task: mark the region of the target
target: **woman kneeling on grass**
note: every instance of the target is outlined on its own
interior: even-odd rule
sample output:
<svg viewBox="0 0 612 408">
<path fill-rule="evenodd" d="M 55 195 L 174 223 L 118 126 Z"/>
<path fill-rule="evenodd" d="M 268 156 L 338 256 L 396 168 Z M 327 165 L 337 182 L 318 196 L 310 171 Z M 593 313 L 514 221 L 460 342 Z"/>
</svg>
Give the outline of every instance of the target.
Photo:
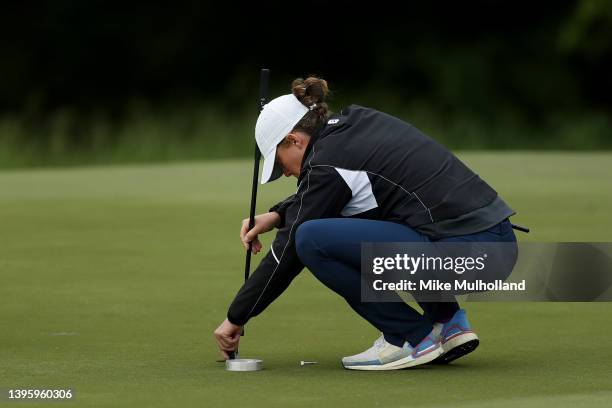
<svg viewBox="0 0 612 408">
<path fill-rule="evenodd" d="M 248 232 L 248 220 L 244 220 L 240 235 L 246 249 L 250 241 L 253 254 L 263 249 L 257 235 L 278 228 L 276 237 L 269 252 L 239 291 L 229 308 L 226 320 L 214 331 L 218 346 L 226 358 L 237 348 L 242 327 L 251 318 L 259 314 L 284 291 L 305 266 L 325 285 L 343 297 L 356 312 L 383 333 L 372 347 L 359 354 L 342 358 L 342 365 L 348 369 L 381 370 L 401 369 L 431 362 L 449 362 L 474 350 L 479 342 L 463 311 L 456 302 L 420 302 L 424 315 L 403 302 L 361 302 L 360 260 L 361 242 L 517 242 L 509 218 L 514 213 L 494 190 L 445 148 L 409 124 L 389 115 L 362 106 L 350 105 L 338 114 L 329 113 L 325 98 L 329 90 L 325 80 L 313 77 L 293 81 L 291 94 L 281 96 L 268 103 L 259 115 L 255 130 L 256 141 L 264 159 L 261 183 L 267 183 L 283 175 L 298 177 L 297 192 L 255 218 L 255 226 Z"/>
</svg>

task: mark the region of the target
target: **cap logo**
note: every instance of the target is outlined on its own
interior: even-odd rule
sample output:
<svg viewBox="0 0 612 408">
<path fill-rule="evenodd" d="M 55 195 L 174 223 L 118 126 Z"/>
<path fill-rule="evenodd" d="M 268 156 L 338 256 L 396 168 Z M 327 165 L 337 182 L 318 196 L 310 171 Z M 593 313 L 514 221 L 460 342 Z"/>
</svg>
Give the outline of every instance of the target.
<svg viewBox="0 0 612 408">
<path fill-rule="evenodd" d="M 331 119 L 326 123 L 331 124 L 337 124 L 339 121 L 339 119 Z"/>
</svg>

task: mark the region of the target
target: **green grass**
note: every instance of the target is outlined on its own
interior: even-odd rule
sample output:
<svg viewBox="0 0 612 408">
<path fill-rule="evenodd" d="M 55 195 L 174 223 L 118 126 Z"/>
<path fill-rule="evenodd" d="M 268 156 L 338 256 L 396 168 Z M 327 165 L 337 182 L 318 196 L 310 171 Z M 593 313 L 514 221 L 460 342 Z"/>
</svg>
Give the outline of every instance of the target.
<svg viewBox="0 0 612 408">
<path fill-rule="evenodd" d="M 244 253 L 238 239 L 238 227 L 248 208 L 251 164 L 249 160 L 138 166 L 116 166 L 45 170 L 0 171 L 0 388 L 72 387 L 77 397 L 70 406 L 187 406 L 482 407 L 611 407 L 612 309 L 608 303 L 470 303 L 466 306 L 483 342 L 478 351 L 448 367 L 432 367 L 396 372 L 349 372 L 340 368 L 339 357 L 361 351 L 377 337 L 377 331 L 353 313 L 345 303 L 306 272 L 300 275 L 286 293 L 263 314 L 250 322 L 241 344 L 241 355 L 264 358 L 266 370 L 254 373 L 228 373 L 215 360 L 219 357 L 211 336 L 242 280 Z M 520 239 L 536 241 L 610 241 L 612 237 L 612 154 L 530 153 L 481 153 L 460 156 L 490 182 L 518 213 L 513 221 L 532 227 L 532 235 L 521 234 Z M 260 187 L 259 209 L 264 209 L 296 188 L 293 179 Z M 302 359 L 319 361 L 316 366 L 298 367 Z"/>
</svg>

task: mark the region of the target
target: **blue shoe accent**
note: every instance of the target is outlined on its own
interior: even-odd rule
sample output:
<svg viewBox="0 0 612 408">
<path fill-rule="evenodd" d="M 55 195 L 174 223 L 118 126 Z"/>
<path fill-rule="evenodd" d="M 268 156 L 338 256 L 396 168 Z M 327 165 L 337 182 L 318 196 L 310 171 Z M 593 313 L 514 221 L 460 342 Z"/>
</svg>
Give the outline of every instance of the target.
<svg viewBox="0 0 612 408">
<path fill-rule="evenodd" d="M 414 359 L 416 359 L 436 350 L 441 347 L 440 340 L 436 338 L 436 336 L 431 333 L 422 340 L 413 350 L 412 355 Z"/>
<path fill-rule="evenodd" d="M 473 333 L 472 329 L 467 317 L 465 310 L 461 309 L 455 313 L 452 319 L 445 323 L 443 326 L 441 334 L 441 339 L 442 343 L 446 343 L 453 338 L 462 334 L 469 333 Z"/>
<path fill-rule="evenodd" d="M 434 364 L 447 364 L 474 351 L 479 346 L 479 338 L 472 329 L 464 309 L 457 311 L 451 320 L 443 324 L 436 323 L 434 330 L 439 331 L 439 338 L 444 353 L 433 361 Z"/>
</svg>

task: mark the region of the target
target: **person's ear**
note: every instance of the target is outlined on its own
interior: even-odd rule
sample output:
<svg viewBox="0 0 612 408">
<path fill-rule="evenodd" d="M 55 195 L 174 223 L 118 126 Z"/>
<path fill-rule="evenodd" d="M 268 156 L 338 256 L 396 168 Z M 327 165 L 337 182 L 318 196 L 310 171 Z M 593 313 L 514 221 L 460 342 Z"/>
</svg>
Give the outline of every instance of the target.
<svg viewBox="0 0 612 408">
<path fill-rule="evenodd" d="M 301 143 L 300 137 L 297 134 L 293 133 L 289 133 L 286 138 L 292 146 L 293 145 L 299 146 Z"/>
</svg>

